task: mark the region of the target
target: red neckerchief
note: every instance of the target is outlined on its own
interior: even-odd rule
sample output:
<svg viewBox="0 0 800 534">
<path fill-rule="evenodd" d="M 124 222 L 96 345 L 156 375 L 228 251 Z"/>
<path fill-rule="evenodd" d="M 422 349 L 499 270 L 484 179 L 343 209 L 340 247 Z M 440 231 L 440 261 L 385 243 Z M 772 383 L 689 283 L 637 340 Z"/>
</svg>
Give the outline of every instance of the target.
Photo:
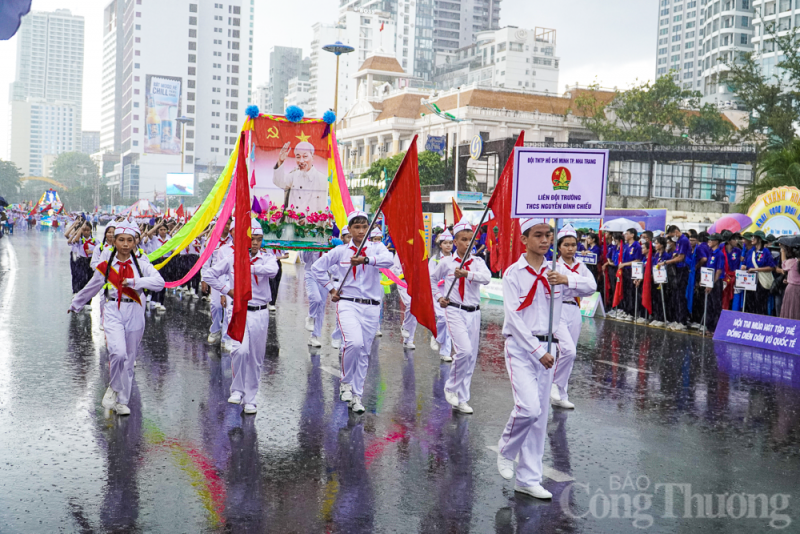
<svg viewBox="0 0 800 534">
<path fill-rule="evenodd" d="M 87 246 L 90 244 L 94 244 L 94 239 L 92 238 L 80 238 L 83 240 L 82 247 L 86 256 L 88 257 L 90 255 L 88 251 Z"/>
<path fill-rule="evenodd" d="M 578 274 L 578 271 L 580 267 L 580 265 L 577 261 L 574 268 L 570 267 L 564 260 L 563 264 L 566 268 L 575 274 Z M 574 298 L 576 302 L 580 307 L 580 298 L 578 297 L 574 297 Z"/>
<path fill-rule="evenodd" d="M 352 246 L 348 247 L 355 253 L 354 257 L 359 255 L 357 247 Z M 361 250 L 360 254 L 362 257 L 366 257 L 366 246 L 364 246 Z M 356 274 L 356 269 L 357 265 L 352 267 L 353 273 L 353 277 L 355 280 Z M 366 270 L 365 269 L 365 265 L 362 265 L 362 271 Z"/>
<path fill-rule="evenodd" d="M 465 288 L 465 284 L 466 278 L 459 278 L 459 286 L 458 290 L 462 303 L 464 299 Z M 454 260 L 454 261 L 458 263 L 462 263 L 461 268 L 469 272 L 469 267 L 473 260 L 472 258 L 465 262 L 460 258 L 457 255 Z"/>
<path fill-rule="evenodd" d="M 121 285 L 125 279 L 134 278 L 133 271 L 131 267 L 131 259 L 123 262 L 118 260 L 119 271 L 113 268 L 108 268 L 108 263 L 104 261 L 95 268 L 105 276 L 108 269 L 108 280 L 117 290 L 118 294 L 118 308 L 120 307 L 123 294 L 141 305 L 141 300 L 137 291 L 132 288 Z"/>
<path fill-rule="evenodd" d="M 542 274 L 538 274 L 529 266 L 524 267 L 535 279 L 531 289 L 523 302 L 517 310 L 517 311 L 521 311 L 528 307 L 532 304 L 539 283 L 541 280 L 548 293 L 550 295 L 551 289 L 548 280 L 544 275 L 548 270 L 546 266 Z"/>
<path fill-rule="evenodd" d="M 254 265 L 259 258 L 258 254 L 254 255 L 256 256 L 251 257 L 251 262 L 250 260 L 251 266 Z M 257 275 L 253 275 L 257 285 L 259 284 L 258 276 Z"/>
</svg>

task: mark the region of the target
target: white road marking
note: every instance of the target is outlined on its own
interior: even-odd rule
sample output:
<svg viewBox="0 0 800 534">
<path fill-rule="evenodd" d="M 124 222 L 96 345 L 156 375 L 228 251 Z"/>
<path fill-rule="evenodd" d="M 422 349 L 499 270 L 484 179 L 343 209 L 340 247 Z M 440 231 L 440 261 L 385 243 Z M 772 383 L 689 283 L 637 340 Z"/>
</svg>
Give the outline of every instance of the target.
<svg viewBox="0 0 800 534">
<path fill-rule="evenodd" d="M 548 478 L 556 482 L 570 482 L 575 480 L 573 477 L 566 473 L 557 470 L 543 464 L 543 475 Z M 487 448 L 495 453 L 499 450 L 497 446 L 487 446 Z"/>
<path fill-rule="evenodd" d="M 652 371 L 631 367 L 609 361 L 603 360 L 593 360 L 600 363 L 604 363 L 609 365 L 614 366 L 641 373 L 652 374 Z"/>
</svg>

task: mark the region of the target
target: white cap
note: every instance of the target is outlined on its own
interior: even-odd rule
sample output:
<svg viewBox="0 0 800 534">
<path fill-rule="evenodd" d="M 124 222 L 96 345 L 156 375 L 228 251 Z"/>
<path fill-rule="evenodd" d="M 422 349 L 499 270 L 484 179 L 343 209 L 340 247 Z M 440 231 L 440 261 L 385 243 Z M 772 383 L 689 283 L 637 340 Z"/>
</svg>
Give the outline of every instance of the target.
<svg viewBox="0 0 800 534">
<path fill-rule="evenodd" d="M 376 227 L 371 231 L 369 237 L 371 238 L 378 237 L 382 237 L 383 235 L 382 229 Z"/>
<path fill-rule="evenodd" d="M 232 215 L 229 219 L 230 223 L 229 230 L 233 230 L 235 225 L 235 219 Z"/>
<path fill-rule="evenodd" d="M 116 228 L 117 223 L 113 220 L 111 220 L 105 227 L 103 233 L 104 236 L 106 232 L 107 232 L 109 228 Z"/>
<path fill-rule="evenodd" d="M 126 219 L 126 220 L 119 222 L 115 228 L 115 235 L 125 234 L 130 235 L 134 237 L 139 234 L 139 227 L 132 222 Z"/>
<path fill-rule="evenodd" d="M 467 217 L 462 217 L 462 219 L 454 226 L 453 231 L 453 235 L 457 234 L 461 231 L 471 231 L 473 230 L 472 226 L 466 218 Z"/>
<path fill-rule="evenodd" d="M 577 233 L 575 229 L 572 225 L 568 223 L 563 227 L 559 231 L 557 237 L 559 241 L 563 237 L 572 237 L 577 238 Z"/>
<path fill-rule="evenodd" d="M 536 225 L 545 224 L 549 226 L 547 219 L 541 218 L 531 218 L 527 219 L 523 219 L 520 224 L 521 224 L 521 233 L 523 233 L 528 229 Z"/>
<path fill-rule="evenodd" d="M 446 241 L 453 241 L 453 235 L 448 231 L 450 230 L 445 229 L 442 233 L 441 232 L 437 238 L 438 243 L 439 242 Z"/>
<path fill-rule="evenodd" d="M 340 237 L 345 236 L 343 235 L 348 235 L 350 234 L 349 229 L 347 225 L 346 225 L 341 229 L 340 233 Z"/>
<path fill-rule="evenodd" d="M 258 221 L 257 219 L 253 218 L 251 220 L 251 235 L 254 236 L 259 235 L 263 235 L 263 229 L 261 225 Z"/>
<path fill-rule="evenodd" d="M 355 210 L 348 214 L 348 226 L 352 220 L 357 217 L 363 217 L 367 219 L 368 221 L 368 217 L 366 213 L 362 211 L 356 210 Z"/>
</svg>

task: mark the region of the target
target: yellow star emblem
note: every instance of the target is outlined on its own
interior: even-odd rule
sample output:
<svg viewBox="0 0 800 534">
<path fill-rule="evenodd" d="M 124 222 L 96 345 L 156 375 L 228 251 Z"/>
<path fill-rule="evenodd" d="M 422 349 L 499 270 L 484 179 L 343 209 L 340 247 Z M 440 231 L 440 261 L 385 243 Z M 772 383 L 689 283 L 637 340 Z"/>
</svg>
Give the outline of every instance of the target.
<svg viewBox="0 0 800 534">
<path fill-rule="evenodd" d="M 303 131 L 301 129 L 301 134 L 298 136 L 295 137 L 300 140 L 302 142 L 308 142 L 311 136 L 309 135 L 305 135 Z"/>
</svg>

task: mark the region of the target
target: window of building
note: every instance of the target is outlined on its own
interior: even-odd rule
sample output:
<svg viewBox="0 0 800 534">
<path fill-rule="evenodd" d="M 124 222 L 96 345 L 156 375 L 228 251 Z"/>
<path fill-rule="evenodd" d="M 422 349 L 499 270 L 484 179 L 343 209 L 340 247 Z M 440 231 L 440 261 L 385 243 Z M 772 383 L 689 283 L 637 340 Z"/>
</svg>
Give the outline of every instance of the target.
<svg viewBox="0 0 800 534">
<path fill-rule="evenodd" d="M 134 63 L 134 67 L 135 69 L 139 69 L 140 68 L 140 64 L 138 63 Z"/>
<path fill-rule="evenodd" d="M 749 44 L 748 43 L 748 35 L 746 34 L 741 34 L 740 39 L 740 44 L 745 45 Z"/>
<path fill-rule="evenodd" d="M 193 16 L 190 16 L 189 19 L 189 25 L 197 25 L 197 17 Z"/>
<path fill-rule="evenodd" d="M 197 13 L 197 4 L 189 4 L 189 11 L 193 13 Z"/>
<path fill-rule="evenodd" d="M 187 105 L 187 113 L 192 114 L 196 113 L 195 112 L 195 106 L 193 105 Z"/>
<path fill-rule="evenodd" d="M 196 76 L 196 67 L 194 67 L 190 66 L 189 68 L 188 66 L 188 75 L 194 76 L 195 74 Z"/>
<path fill-rule="evenodd" d="M 196 63 L 196 55 L 194 54 L 189 54 L 188 57 L 188 62 L 191 63 Z"/>
<path fill-rule="evenodd" d="M 188 44 L 188 49 L 191 50 L 197 50 L 197 43 L 193 41 L 190 41 Z"/>
<path fill-rule="evenodd" d="M 187 100 L 190 101 L 194 101 L 195 99 L 195 93 L 193 92 L 188 92 L 187 95 Z"/>
<path fill-rule="evenodd" d="M 190 88 L 195 88 L 196 86 L 196 81 L 191 79 L 187 81 L 187 87 Z"/>
</svg>

